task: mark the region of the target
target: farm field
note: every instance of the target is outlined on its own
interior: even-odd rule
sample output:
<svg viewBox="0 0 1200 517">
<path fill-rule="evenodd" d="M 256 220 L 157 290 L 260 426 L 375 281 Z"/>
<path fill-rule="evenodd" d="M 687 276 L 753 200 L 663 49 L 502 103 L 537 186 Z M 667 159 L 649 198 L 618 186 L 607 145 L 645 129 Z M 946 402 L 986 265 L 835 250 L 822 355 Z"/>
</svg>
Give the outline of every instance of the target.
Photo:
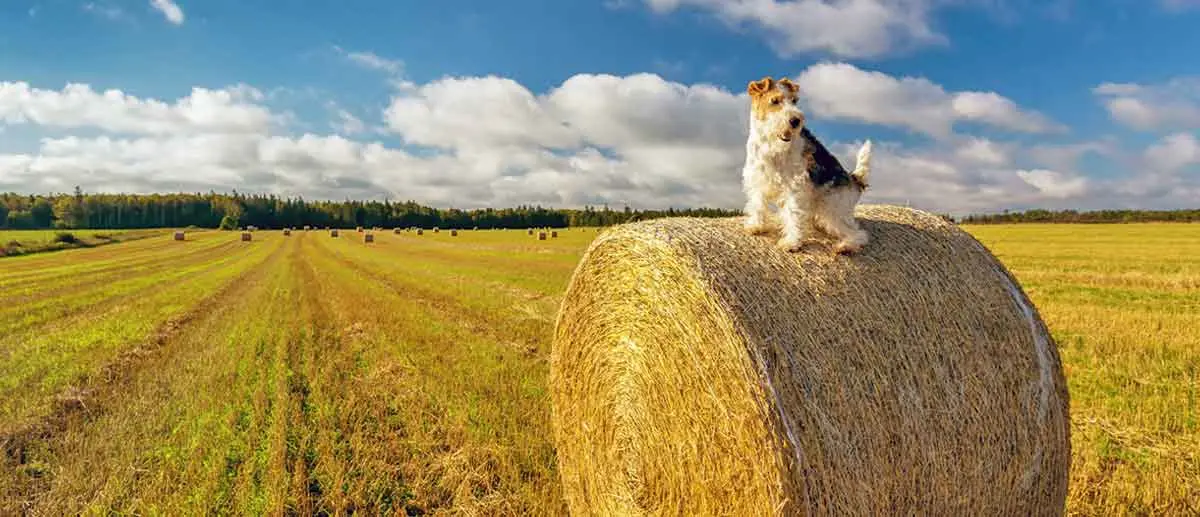
<svg viewBox="0 0 1200 517">
<path fill-rule="evenodd" d="M 0 230 L 0 257 L 83 247 L 91 247 L 137 239 L 162 234 L 168 230 L 151 229 L 149 230 Z M 62 241 L 60 234 L 68 234 L 74 239 L 67 242 Z"/>
<path fill-rule="evenodd" d="M 521 231 L 471 231 L 397 235 L 381 231 L 370 245 L 351 229 L 332 239 L 325 231 L 255 232 L 251 243 L 239 242 L 237 232 L 199 231 L 176 243 L 169 234 L 108 246 L 0 259 L 0 514 L 150 513 L 438 513 L 476 515 L 560 515 L 564 513 L 551 438 L 546 380 L 554 313 L 576 263 L 596 231 L 575 228 L 543 242 Z M 1021 281 L 1057 339 L 1071 390 L 1073 459 L 1068 511 L 1080 515 L 1182 515 L 1200 513 L 1200 258 L 1200 224 L 967 226 Z"/>
</svg>

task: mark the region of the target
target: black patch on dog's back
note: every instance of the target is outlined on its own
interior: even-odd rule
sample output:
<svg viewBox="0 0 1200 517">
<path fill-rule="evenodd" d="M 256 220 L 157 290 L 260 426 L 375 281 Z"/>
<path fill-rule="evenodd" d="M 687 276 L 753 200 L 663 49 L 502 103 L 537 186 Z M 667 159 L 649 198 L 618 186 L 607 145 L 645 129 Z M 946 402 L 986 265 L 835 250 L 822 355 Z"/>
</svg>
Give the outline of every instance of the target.
<svg viewBox="0 0 1200 517">
<path fill-rule="evenodd" d="M 809 130 L 806 126 L 801 133 L 807 147 L 811 152 L 812 160 L 810 161 L 808 173 L 810 178 L 810 182 L 815 186 L 828 187 L 838 187 L 850 185 L 853 181 L 850 175 L 842 165 Z"/>
</svg>

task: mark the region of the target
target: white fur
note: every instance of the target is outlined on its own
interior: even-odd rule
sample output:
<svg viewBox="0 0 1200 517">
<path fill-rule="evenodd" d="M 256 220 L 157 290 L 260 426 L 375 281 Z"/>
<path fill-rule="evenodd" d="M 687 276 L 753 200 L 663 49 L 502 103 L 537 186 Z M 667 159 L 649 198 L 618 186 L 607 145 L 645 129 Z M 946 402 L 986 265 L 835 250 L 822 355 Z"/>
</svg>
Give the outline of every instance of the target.
<svg viewBox="0 0 1200 517">
<path fill-rule="evenodd" d="M 803 140 L 799 135 L 804 126 L 804 116 L 798 108 L 790 104 L 775 111 L 764 119 L 752 115 L 746 149 L 746 160 L 743 170 L 743 188 L 747 197 L 745 229 L 752 234 L 761 234 L 770 231 L 769 205 L 778 206 L 782 229 L 778 246 L 789 251 L 798 251 L 814 227 L 838 239 L 835 249 L 840 253 L 858 252 L 869 240 L 868 234 L 860 228 L 854 217 L 854 211 L 863 191 L 856 185 L 836 187 L 812 185 L 809 179 Z M 870 171 L 871 144 L 868 140 L 858 152 L 856 168 L 852 175 L 865 185 Z M 801 122 L 798 128 L 792 128 L 788 122 L 797 117 Z"/>
</svg>

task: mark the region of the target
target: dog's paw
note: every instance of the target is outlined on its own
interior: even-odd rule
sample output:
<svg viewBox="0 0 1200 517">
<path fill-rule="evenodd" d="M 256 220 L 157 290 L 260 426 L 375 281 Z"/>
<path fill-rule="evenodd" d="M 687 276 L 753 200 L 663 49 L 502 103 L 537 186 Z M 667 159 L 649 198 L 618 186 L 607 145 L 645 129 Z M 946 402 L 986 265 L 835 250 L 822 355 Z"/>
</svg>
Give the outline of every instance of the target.
<svg viewBox="0 0 1200 517">
<path fill-rule="evenodd" d="M 769 226 L 763 223 L 746 223 L 743 228 L 746 233 L 750 235 L 762 235 L 768 233 L 770 230 Z"/>
<path fill-rule="evenodd" d="M 860 244 L 848 242 L 840 242 L 834 246 L 834 252 L 839 255 L 853 255 L 861 252 L 863 248 Z"/>
<path fill-rule="evenodd" d="M 785 237 L 778 240 L 776 244 L 777 248 L 787 252 L 798 252 L 804 247 L 805 243 L 802 239 L 790 238 Z"/>
</svg>

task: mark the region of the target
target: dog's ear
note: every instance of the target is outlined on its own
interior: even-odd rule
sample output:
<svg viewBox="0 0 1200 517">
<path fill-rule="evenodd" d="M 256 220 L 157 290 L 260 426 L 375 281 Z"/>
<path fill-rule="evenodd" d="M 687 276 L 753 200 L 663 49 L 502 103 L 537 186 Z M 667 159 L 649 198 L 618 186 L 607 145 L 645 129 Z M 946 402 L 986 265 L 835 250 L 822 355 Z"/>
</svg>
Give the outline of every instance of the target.
<svg viewBox="0 0 1200 517">
<path fill-rule="evenodd" d="M 752 95 L 759 95 L 768 91 L 774 87 L 774 81 L 772 77 L 768 76 L 756 81 L 751 81 L 747 87 L 747 92 Z"/>
<path fill-rule="evenodd" d="M 798 91 L 798 85 L 793 82 L 788 78 L 784 78 L 779 81 L 779 85 L 783 86 L 786 90 L 795 95 Z"/>
</svg>

